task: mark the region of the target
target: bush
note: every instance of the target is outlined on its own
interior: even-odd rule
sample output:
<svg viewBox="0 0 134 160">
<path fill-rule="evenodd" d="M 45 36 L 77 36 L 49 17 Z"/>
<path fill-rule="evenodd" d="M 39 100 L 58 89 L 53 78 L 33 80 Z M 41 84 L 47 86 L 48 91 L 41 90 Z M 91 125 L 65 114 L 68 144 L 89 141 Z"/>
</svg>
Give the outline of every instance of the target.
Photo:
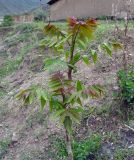
<svg viewBox="0 0 134 160">
<path fill-rule="evenodd" d="M 119 82 L 119 86 L 121 90 L 120 95 L 122 101 L 124 105 L 128 107 L 134 105 L 134 72 L 133 70 L 129 70 L 127 74 L 124 70 L 120 70 L 118 73 Z"/>
<path fill-rule="evenodd" d="M 101 144 L 101 136 L 97 134 L 92 136 L 91 137 L 84 140 L 77 142 L 79 141 L 74 140 L 72 145 L 73 149 L 74 160 L 85 160 L 89 158 L 89 159 L 92 158 L 96 158 L 99 148 L 100 150 Z M 65 160 L 67 158 L 67 154 L 68 154 L 66 149 L 66 145 L 64 140 L 59 138 L 54 139 L 52 140 L 53 146 L 51 147 L 56 149 L 55 153 L 56 151 L 56 159 L 61 160 L 59 159 Z"/>
<path fill-rule="evenodd" d="M 37 21 L 45 21 L 46 20 L 46 16 L 45 13 L 41 13 L 43 12 L 39 13 L 36 15 L 35 14 L 34 20 Z"/>
<path fill-rule="evenodd" d="M 13 24 L 13 18 L 9 15 L 5 16 L 4 17 L 4 18 L 2 26 L 12 26 Z"/>
<path fill-rule="evenodd" d="M 45 21 L 46 20 L 46 16 L 44 16 L 40 14 L 34 17 L 34 21 Z"/>
<path fill-rule="evenodd" d="M 87 139 L 80 142 L 75 141 L 73 144 L 73 150 L 74 156 L 74 160 L 86 160 L 87 158 L 91 159 L 89 158 L 96 158 L 94 157 L 98 154 L 97 153 L 101 146 L 101 137 L 98 135 L 93 135 L 93 136 Z"/>
<path fill-rule="evenodd" d="M 30 33 L 36 30 L 37 26 L 36 25 L 32 23 L 33 24 L 29 23 L 25 23 L 27 24 L 22 24 L 17 26 L 16 29 L 16 31 L 18 31 L 22 33 Z"/>
</svg>

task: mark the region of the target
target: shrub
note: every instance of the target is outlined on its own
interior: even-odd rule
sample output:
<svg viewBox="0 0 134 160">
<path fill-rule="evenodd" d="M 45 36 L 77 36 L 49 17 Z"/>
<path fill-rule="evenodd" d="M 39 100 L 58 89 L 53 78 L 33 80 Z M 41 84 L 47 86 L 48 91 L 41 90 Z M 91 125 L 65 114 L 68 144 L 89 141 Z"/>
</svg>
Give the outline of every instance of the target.
<svg viewBox="0 0 134 160">
<path fill-rule="evenodd" d="M 93 135 L 93 136 L 80 142 L 74 141 L 73 146 L 74 160 L 87 160 L 85 159 L 93 157 L 96 158 L 94 157 L 98 154 L 97 153 L 101 146 L 101 137 L 98 135 Z"/>
<path fill-rule="evenodd" d="M 127 120 L 130 118 L 134 118 L 132 113 L 134 112 L 132 112 L 134 109 L 134 71 L 132 70 L 130 70 L 127 72 L 123 70 L 120 70 L 118 73 L 118 81 L 120 90 L 118 96 L 120 103 L 120 109 L 124 119 Z"/>
<path fill-rule="evenodd" d="M 74 155 L 74 160 L 86 160 L 88 158 L 94 157 L 94 158 L 99 154 L 97 154 L 101 146 L 101 136 L 97 134 L 95 134 L 90 137 L 78 142 L 79 141 L 75 140 L 72 143 L 72 147 Z M 56 152 L 55 155 L 56 153 L 56 157 L 55 159 L 61 160 L 59 159 L 65 160 L 67 159 L 67 155 L 66 144 L 64 140 L 59 138 L 53 138 L 51 139 L 52 143 L 52 147 L 55 148 Z"/>
<path fill-rule="evenodd" d="M 122 101 L 125 106 L 129 107 L 133 105 L 134 105 L 134 72 L 133 70 L 129 70 L 127 74 L 124 70 L 120 70 L 118 73 L 119 82 L 119 86 L 121 90 L 120 95 Z"/>
<path fill-rule="evenodd" d="M 16 31 L 18 31 L 22 33 L 30 33 L 36 30 L 37 27 L 36 24 L 31 23 L 33 24 L 29 23 L 25 23 L 27 24 L 22 24 L 17 26 L 16 29 Z"/>
<path fill-rule="evenodd" d="M 46 15 L 43 13 L 38 13 L 36 16 L 35 14 L 34 21 L 45 21 L 46 19 Z"/>
<path fill-rule="evenodd" d="M 9 15 L 5 16 L 4 17 L 4 18 L 2 26 L 12 26 L 13 24 L 13 18 Z"/>
</svg>

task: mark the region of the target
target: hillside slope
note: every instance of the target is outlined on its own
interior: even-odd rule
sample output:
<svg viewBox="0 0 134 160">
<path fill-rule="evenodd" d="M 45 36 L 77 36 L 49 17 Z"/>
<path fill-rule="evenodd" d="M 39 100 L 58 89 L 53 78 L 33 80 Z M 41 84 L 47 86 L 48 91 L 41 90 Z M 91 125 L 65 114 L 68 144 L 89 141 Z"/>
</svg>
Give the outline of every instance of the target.
<svg viewBox="0 0 134 160">
<path fill-rule="evenodd" d="M 55 55 L 54 53 L 46 48 L 41 49 L 39 45 L 44 36 L 42 32 L 43 25 L 35 23 L 30 24 L 21 24 L 13 28 L 2 36 L 0 36 L 0 160 L 67 160 L 64 139 L 65 133 L 61 125 L 51 119 L 48 112 L 47 107 L 44 112 L 40 112 L 38 103 L 29 106 L 25 106 L 15 98 L 16 93 L 21 89 L 27 88 L 33 84 L 42 84 L 44 88 L 47 88 L 48 77 L 48 73 L 43 70 L 44 63 L 44 59 Z M 106 89 L 106 95 L 104 99 L 100 100 L 90 100 L 84 102 L 85 106 L 85 111 L 83 114 L 82 119 L 80 124 L 75 126 L 74 135 L 75 139 L 81 142 L 81 140 L 91 137 L 91 135 L 101 136 L 101 148 L 99 148 L 99 152 L 95 152 L 93 156 L 90 151 L 88 151 L 89 155 L 86 160 L 108 160 L 112 159 L 117 160 L 134 160 L 134 132 L 126 128 L 117 114 L 119 106 L 113 100 L 113 91 L 117 86 L 117 78 L 116 74 L 120 67 L 120 61 L 122 58 L 122 52 L 119 51 L 113 54 L 113 58 L 106 57 L 102 52 L 100 55 L 100 61 L 95 65 L 91 64 L 90 67 L 86 67 L 83 63 L 78 63 L 79 71 L 74 75 L 76 79 L 81 79 L 85 85 L 98 83 L 103 85 Z M 113 24 L 106 25 L 105 23 L 97 29 L 98 36 L 95 42 L 97 44 L 103 41 L 108 37 L 113 38 Z M 133 53 L 134 47 L 134 31 L 132 30 L 129 34 L 128 40 L 130 53 Z M 129 62 L 134 63 L 134 55 L 130 55 Z M 114 106 L 115 112 L 111 115 L 111 106 Z M 89 144 L 91 148 L 95 148 L 94 142 Z M 134 128 L 134 121 L 131 126 Z M 4 32 L 2 27 L 1 33 Z M 86 151 L 83 149 L 78 152 L 82 151 Z"/>
<path fill-rule="evenodd" d="M 40 0 L 42 1 L 38 0 L 0 0 L 0 16 L 3 16 L 9 14 L 20 14 L 31 11 L 33 9 L 38 7 L 42 4 L 45 4 L 49 1 L 47 0 Z"/>
</svg>

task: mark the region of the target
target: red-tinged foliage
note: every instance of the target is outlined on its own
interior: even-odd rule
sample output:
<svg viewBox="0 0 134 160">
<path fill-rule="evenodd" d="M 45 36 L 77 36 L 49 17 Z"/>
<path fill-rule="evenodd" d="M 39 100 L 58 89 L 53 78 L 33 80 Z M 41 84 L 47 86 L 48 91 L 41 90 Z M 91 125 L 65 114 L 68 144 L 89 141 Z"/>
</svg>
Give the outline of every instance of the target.
<svg viewBox="0 0 134 160">
<path fill-rule="evenodd" d="M 96 20 L 94 19 L 89 19 L 86 21 L 81 21 L 80 19 L 80 21 L 74 17 L 69 17 L 71 18 L 67 18 L 69 19 L 67 20 L 70 27 L 83 26 L 87 27 L 85 26 L 90 27 L 97 27 L 98 24 Z"/>
<path fill-rule="evenodd" d="M 86 22 L 87 25 L 93 27 L 97 27 L 98 25 L 97 20 L 95 19 L 88 19 Z"/>
<path fill-rule="evenodd" d="M 76 18 L 74 17 L 70 17 L 67 19 L 67 23 L 68 21 L 69 26 L 74 27 L 77 23 L 78 25 L 78 22 Z"/>
<path fill-rule="evenodd" d="M 64 74 L 60 72 L 56 72 L 56 73 L 52 75 L 49 82 L 49 86 L 51 90 L 51 92 L 56 93 L 60 95 L 67 94 L 71 94 L 74 89 L 74 86 L 72 86 L 71 82 L 73 82 L 65 78 L 65 76 L 63 75 Z"/>
</svg>

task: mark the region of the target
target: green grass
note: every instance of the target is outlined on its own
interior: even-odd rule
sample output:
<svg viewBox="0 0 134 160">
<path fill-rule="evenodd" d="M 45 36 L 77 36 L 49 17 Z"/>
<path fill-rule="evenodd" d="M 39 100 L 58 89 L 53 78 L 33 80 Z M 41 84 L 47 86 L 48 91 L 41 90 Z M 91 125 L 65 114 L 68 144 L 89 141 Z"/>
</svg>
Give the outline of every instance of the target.
<svg viewBox="0 0 134 160">
<path fill-rule="evenodd" d="M 133 148 L 131 149 L 117 149 L 114 156 L 114 160 L 126 160 L 130 159 L 131 156 L 131 158 L 134 157 L 134 149 Z"/>
<path fill-rule="evenodd" d="M 0 141 L 0 158 L 1 160 L 6 153 L 7 153 L 9 146 L 9 145 L 11 142 L 12 141 L 8 138 L 5 139 L 1 140 Z"/>
<path fill-rule="evenodd" d="M 6 91 L 4 89 L 0 89 L 0 98 L 6 95 Z"/>
<path fill-rule="evenodd" d="M 101 146 L 101 136 L 97 134 L 96 135 L 92 135 L 92 136 L 81 141 L 78 141 L 74 140 L 72 144 L 73 148 L 74 160 L 86 160 L 87 158 L 91 156 L 95 158 L 96 157 Z M 65 141 L 57 136 L 58 137 L 54 136 L 50 136 L 52 137 L 49 137 L 51 146 L 48 152 L 50 157 L 51 158 L 55 160 L 66 160 L 67 158 L 67 153 Z M 54 152 L 53 153 L 53 148 L 56 151 Z"/>
<path fill-rule="evenodd" d="M 44 113 L 38 111 L 35 113 L 30 114 L 26 121 L 26 127 L 28 128 L 34 126 L 35 124 L 44 125 L 46 126 L 47 124 L 46 125 L 47 120 L 46 122 L 46 115 L 45 117 Z"/>
<path fill-rule="evenodd" d="M 11 74 L 18 69 L 19 69 L 20 64 L 23 62 L 25 55 L 31 51 L 35 46 L 36 48 L 36 44 L 32 44 L 28 45 L 26 43 L 26 46 L 22 47 L 24 48 L 21 48 L 19 52 L 15 58 L 7 58 L 7 59 L 3 65 L 0 69 L 0 79 L 1 79 L 6 76 L 10 74 Z"/>
<path fill-rule="evenodd" d="M 23 43 L 23 47 L 20 47 L 20 49 L 17 54 L 15 53 L 16 56 L 10 55 L 8 55 L 13 53 L 8 53 L 5 51 L 4 50 L 4 54 L 1 50 L 0 55 L 0 56 L 4 56 L 5 60 L 4 64 L 3 65 L 0 69 L 0 79 L 1 79 L 6 76 L 12 73 L 18 69 L 21 63 L 22 63 L 25 56 L 28 53 L 33 49 L 38 46 L 39 40 L 37 35 L 40 30 L 38 27 L 37 23 L 33 23 L 29 24 L 25 24 L 17 25 L 15 26 L 13 31 L 9 33 L 8 34 L 5 38 L 4 43 L 8 49 L 13 48 L 11 47 L 16 48 L 16 46 Z"/>
</svg>

